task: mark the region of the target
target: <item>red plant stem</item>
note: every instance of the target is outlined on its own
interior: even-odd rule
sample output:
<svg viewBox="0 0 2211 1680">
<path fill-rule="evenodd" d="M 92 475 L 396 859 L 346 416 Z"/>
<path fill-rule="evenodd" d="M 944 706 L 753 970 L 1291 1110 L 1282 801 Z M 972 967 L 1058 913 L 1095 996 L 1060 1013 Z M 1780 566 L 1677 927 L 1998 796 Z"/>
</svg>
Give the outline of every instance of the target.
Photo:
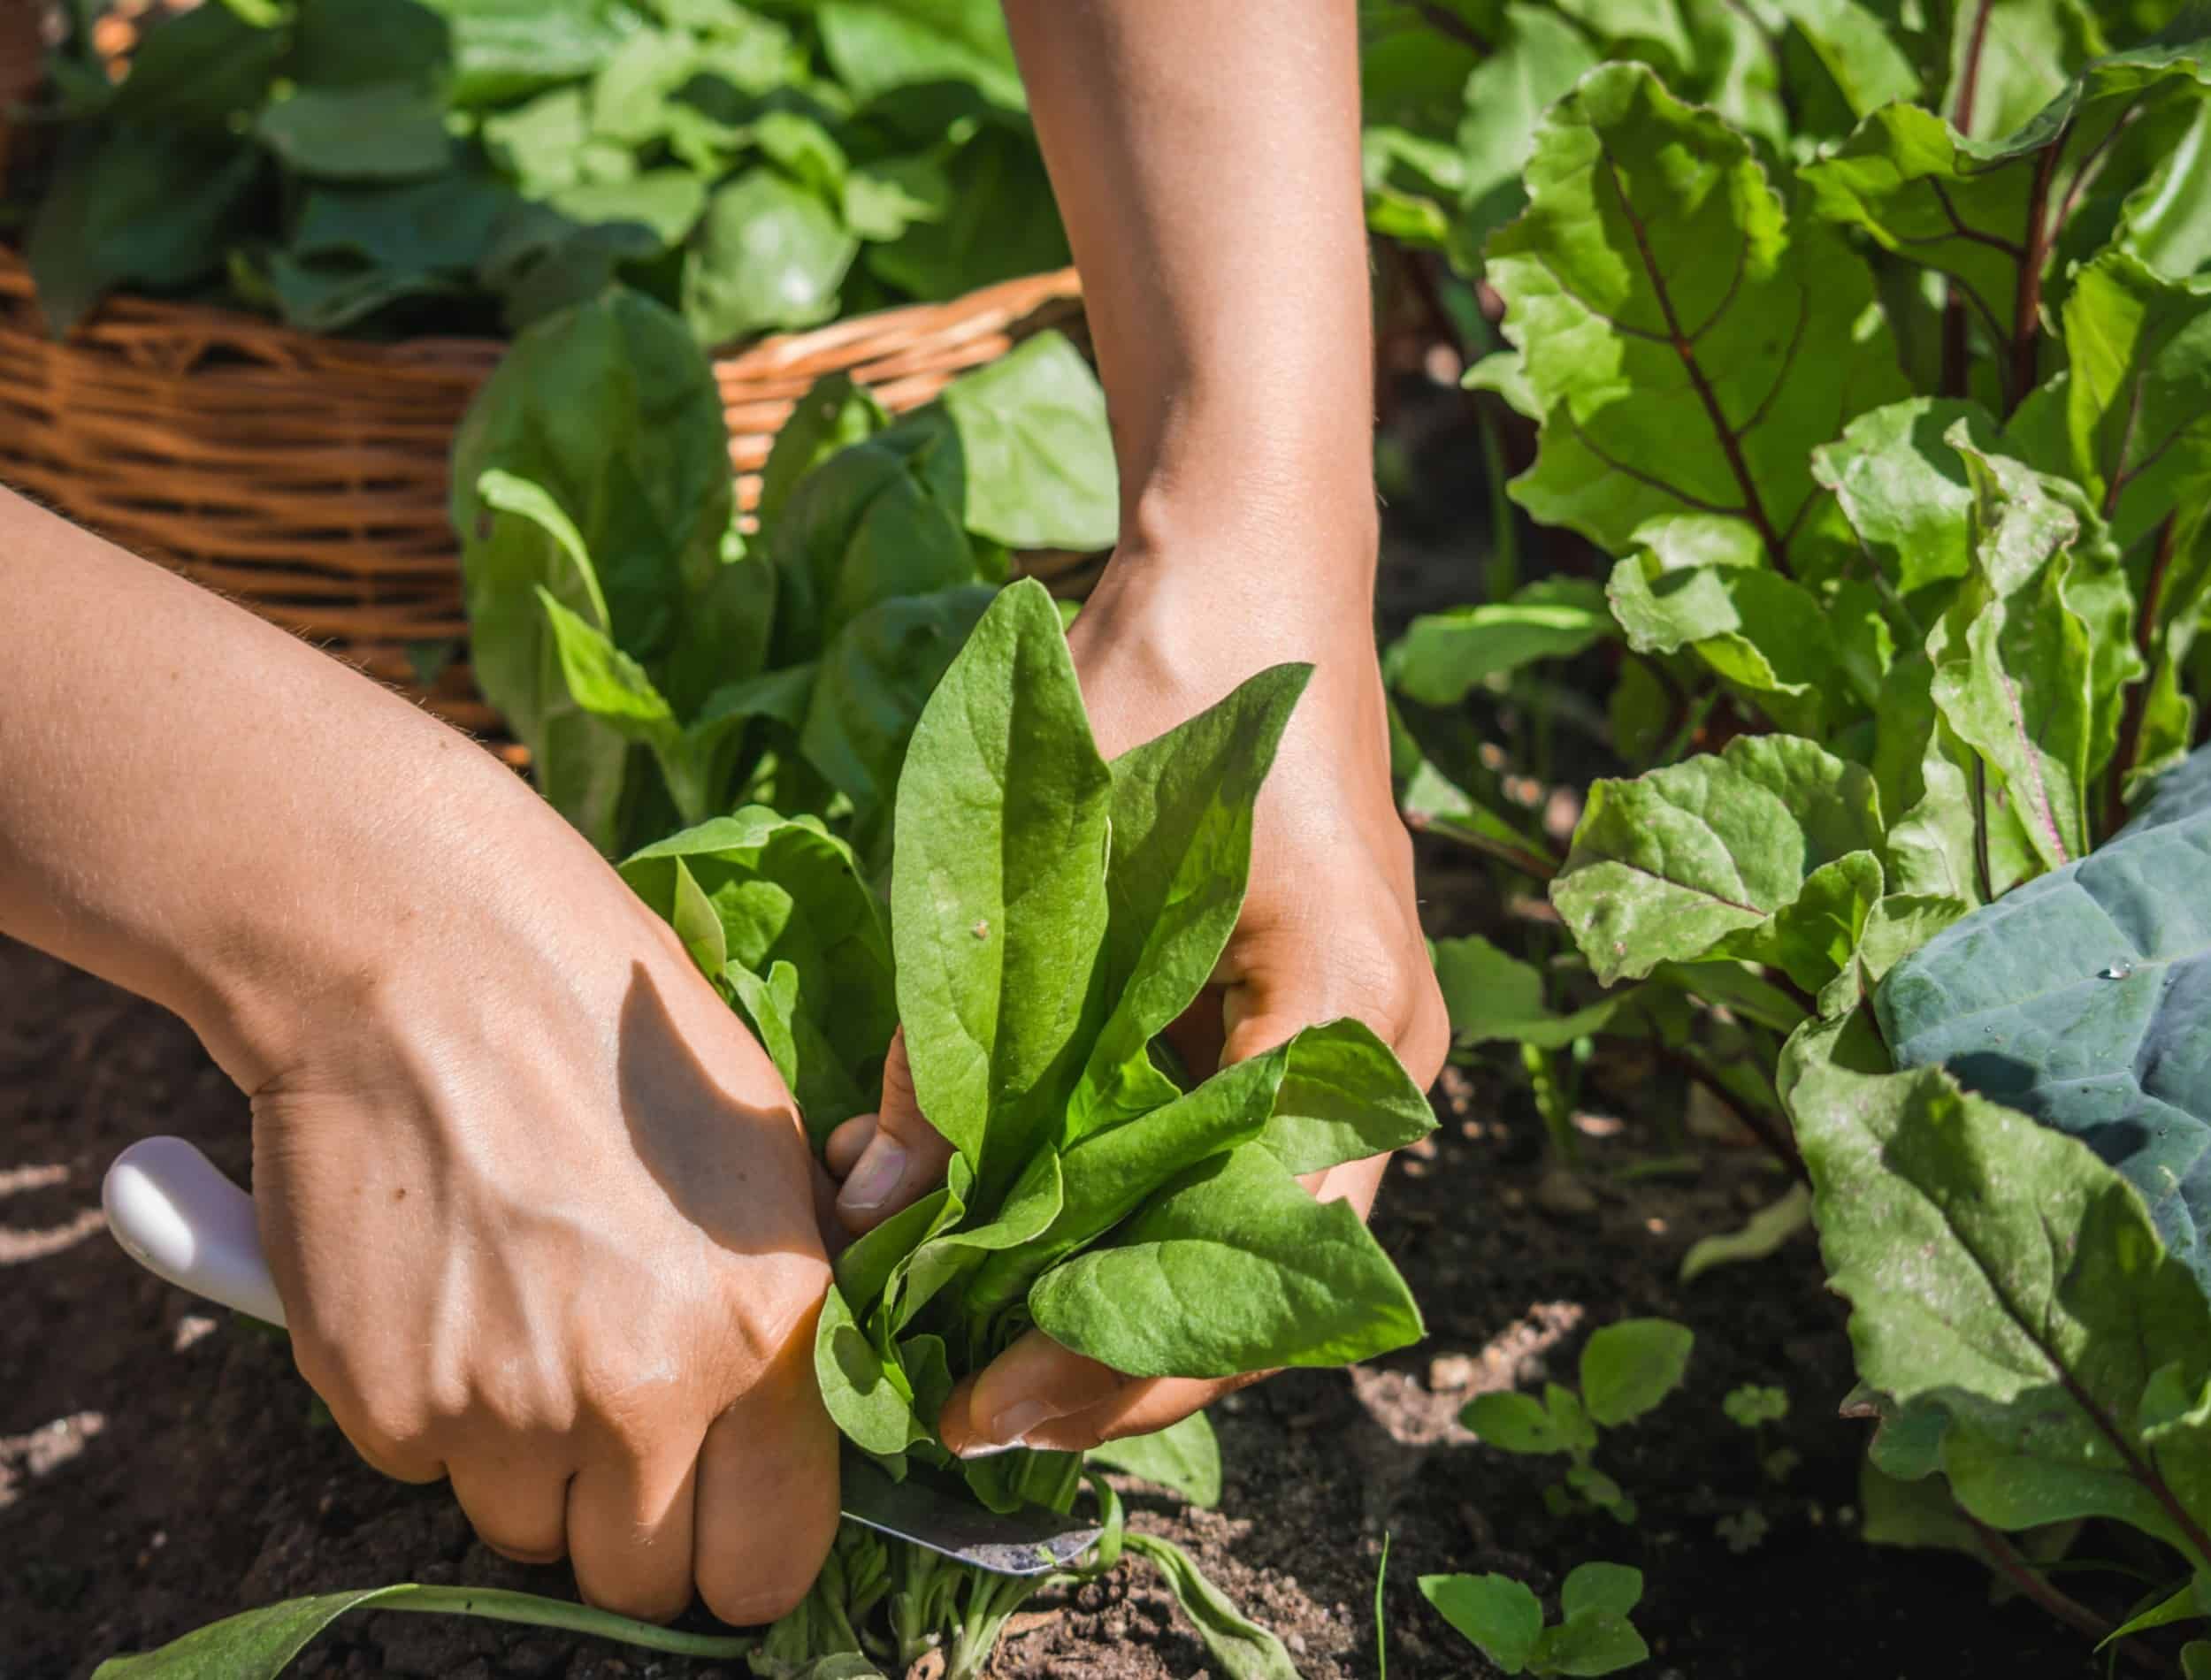
<svg viewBox="0 0 2211 1680">
<path fill-rule="evenodd" d="M 1672 1047 L 1661 1044 L 1654 1046 L 1658 1060 L 1708 1089 L 1760 1142 L 1792 1174 L 1809 1187 L 1811 1182 L 1805 1161 L 1785 1129 L 1775 1125 L 1771 1118 L 1753 1107 L 1714 1077 L 1694 1058 Z"/>
<path fill-rule="evenodd" d="M 1985 1524 L 1958 1506 L 1958 1515 L 1975 1534 L 1992 1566 L 2048 1614 L 2089 1638 L 2100 1641 L 2110 1633 L 2113 1627 L 2087 1607 L 2063 1592 L 2026 1561 L 2004 1534 Z M 2169 1672 L 2171 1665 L 2162 1655 L 2130 1640 L 2121 1641 L 2116 1648 L 2138 1665 L 2153 1671 Z"/>
<path fill-rule="evenodd" d="M 2007 394 L 2007 414 L 2016 409 L 2036 385 L 2039 347 L 2039 311 L 2043 274 L 2053 226 L 2047 201 L 2059 157 L 2070 127 L 2067 126 L 2043 150 L 2038 161 L 2028 210 L 2028 224 L 2015 296 L 2009 386 Z"/>
<path fill-rule="evenodd" d="M 2144 676 L 2128 691 L 2112 763 L 2105 819 L 2106 835 L 2115 831 L 2125 821 L 2124 784 L 2139 752 L 2139 739 L 2145 719 L 2148 691 L 2155 675 L 2152 663 L 2152 651 L 2163 590 L 2177 545 L 2177 515 L 2169 512 L 2160 526 L 2157 544 L 2145 582 L 2136 627 L 2136 646 L 2145 664 Z"/>
<path fill-rule="evenodd" d="M 1415 0 L 1414 9 L 1423 19 L 1439 33 L 1453 38 L 1487 57 L 1494 50 L 1491 42 L 1468 21 L 1445 6 L 1430 0 Z"/>
<path fill-rule="evenodd" d="M 1970 135 L 1973 120 L 1979 69 L 1985 48 L 1987 28 L 1995 0 L 1978 0 L 1959 79 L 1957 96 L 1951 119 L 1953 126 L 1962 134 Z"/>
<path fill-rule="evenodd" d="M 1945 395 L 1963 399 L 1970 394 L 1969 320 L 1964 295 L 1955 281 L 1947 281 L 1942 330 L 1940 380 Z M 1950 121 L 1960 134 L 1970 134 L 1973 119 L 1978 74 L 1993 0 L 1978 0 L 1959 79 L 1957 96 Z"/>
</svg>

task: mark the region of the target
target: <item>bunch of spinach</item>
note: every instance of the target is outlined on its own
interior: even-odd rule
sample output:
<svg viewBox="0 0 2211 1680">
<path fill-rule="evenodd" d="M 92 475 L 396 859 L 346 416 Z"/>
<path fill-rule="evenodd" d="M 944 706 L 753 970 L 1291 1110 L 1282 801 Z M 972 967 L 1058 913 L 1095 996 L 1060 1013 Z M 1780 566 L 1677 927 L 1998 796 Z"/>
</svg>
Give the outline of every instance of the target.
<svg viewBox="0 0 2211 1680">
<path fill-rule="evenodd" d="M 957 1150 L 946 1186 L 846 1249 L 821 1319 L 815 1365 L 828 1407 L 850 1441 L 894 1474 L 956 1478 L 990 1507 L 1069 1506 L 1081 1483 L 1076 1455 L 1018 1450 L 962 1463 L 949 1457 L 933 1427 L 949 1391 L 1033 1325 L 1076 1351 L 1131 1375 L 1207 1377 L 1362 1359 L 1417 1339 L 1420 1320 L 1401 1279 L 1351 1209 L 1312 1201 L 1297 1177 L 1410 1142 L 1434 1124 L 1427 1106 L 1386 1046 L 1354 1020 L 1313 1027 L 1268 1053 L 1194 1083 L 1170 1075 L 1150 1047 L 1206 982 L 1242 906 L 1254 799 L 1307 671 L 1287 666 L 1260 673 L 1200 716 L 1107 764 L 1093 747 L 1056 607 L 1033 580 L 1000 593 L 937 685 L 915 728 L 898 786 L 888 941 L 856 860 L 815 822 L 754 808 L 688 829 L 629 859 L 622 871 L 759 1031 L 816 1129 L 853 1109 L 852 1042 L 879 1058 L 898 1019 L 922 1109 Z M 952 1671 L 968 1673 L 1032 1584 L 975 1579 L 928 1554 L 899 1547 L 884 1588 L 899 1661 L 912 1661 L 959 1597 Z M 885 1566 L 854 1569 L 880 1542 L 853 1534 L 842 1575 L 824 1575 L 799 1643 L 857 1624 L 849 1581 L 885 1579 Z M 1167 1439 L 1136 1467 L 1173 1475 Z"/>
<path fill-rule="evenodd" d="M 1068 258 L 996 0 L 218 0 L 157 24 L 114 86 L 89 47 L 91 7 L 53 60 L 50 168 L 25 173 L 11 195 L 29 210 L 28 256 L 49 324 L 62 332 L 109 291 L 125 287 L 245 304 L 313 332 L 481 332 L 516 328 L 623 277 L 679 309 L 699 340 L 714 346 L 907 298 L 935 299 L 1065 263 Z"/>
<path fill-rule="evenodd" d="M 1392 653 L 1406 804 L 1547 890 L 1575 953 L 1538 968 L 1478 943 L 1437 952 L 1464 1041 L 1645 1035 L 1802 1156 L 1834 1284 L 1852 1300 L 1864 1409 L 1885 1418 L 1868 1478 L 1881 1537 L 1969 1548 L 2078 1626 L 2097 1623 L 2035 1566 L 2082 1518 L 2116 1518 L 2180 1579 L 2152 1608 L 2164 1620 L 2197 1613 L 2189 1577 L 2211 1565 L 2211 1484 L 2203 1472 L 2211 1336 L 2203 1295 L 2204 1023 L 2199 998 L 2201 770 L 2156 782 L 2195 742 L 2211 548 L 2211 244 L 2205 241 L 2211 27 L 2184 19 L 2125 51 L 2178 8 L 1984 2 L 1897 21 L 1863 5 L 1635 8 L 1638 34 L 1565 78 L 1500 195 L 1450 198 L 1444 218 L 1487 239 L 1446 244 L 1502 304 L 1502 346 L 1467 380 L 1535 425 L 1535 459 L 1509 494 L 1538 524 L 1570 531 L 1606 558 L 1603 588 L 1562 577 L 1419 622 Z M 1595 783 L 1564 857 L 1493 801 L 1498 779 L 1454 754 L 1457 706 L 1533 665 L 1601 647 L 1616 675 L 1611 745 L 1642 773 Z M 1514 5 L 1481 68 L 1536 86 L 1531 42 L 1587 38 L 1589 7 Z M 1672 17 L 1695 62 L 1661 51 L 1649 20 Z M 1466 146 L 1469 191 L 1489 164 Z"/>
<path fill-rule="evenodd" d="M 530 752 L 540 790 L 610 856 L 748 802 L 816 814 L 853 838 L 875 871 L 886 860 L 892 797 L 907 737 L 924 700 L 1005 578 L 1014 549 L 1106 547 L 1117 526 L 1116 480 L 1102 393 L 1087 365 L 1065 339 L 1048 333 L 949 386 L 936 402 L 893 424 L 868 393 L 837 375 L 811 390 L 778 437 L 767 465 L 755 533 L 738 531 L 723 413 L 711 366 L 672 311 L 620 286 L 524 331 L 469 410 L 454 444 L 453 484 L 477 682 Z"/>
</svg>

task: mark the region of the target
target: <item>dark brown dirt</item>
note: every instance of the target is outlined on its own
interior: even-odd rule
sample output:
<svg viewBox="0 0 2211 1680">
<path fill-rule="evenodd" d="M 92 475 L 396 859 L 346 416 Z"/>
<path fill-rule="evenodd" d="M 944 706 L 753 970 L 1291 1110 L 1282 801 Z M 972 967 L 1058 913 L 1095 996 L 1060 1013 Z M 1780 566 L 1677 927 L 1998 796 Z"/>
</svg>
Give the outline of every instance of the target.
<svg viewBox="0 0 2211 1680">
<path fill-rule="evenodd" d="M 1649 1577 L 1641 1625 L 1664 1676 L 2024 1676 L 2089 1673 L 2080 1642 L 2018 1604 L 1990 1609 L 1978 1569 L 1961 1558 L 1868 1548 L 1855 1537 L 1852 1504 L 1862 1427 L 1833 1416 L 1850 1379 L 1847 1347 L 1809 1244 L 1678 1287 L 1676 1264 L 1695 1237 L 1732 1226 L 1782 1184 L 1753 1149 L 1710 1142 L 1689 1178 L 1623 1180 L 1619 1170 L 1672 1148 L 1651 1120 L 1679 1098 L 1630 1065 L 1600 1081 L 1586 1147 L 1596 1205 L 1584 1214 L 1547 1212 L 1538 1199 L 1545 1157 L 1534 1113 L 1451 1074 L 1434 1147 L 1402 1163 L 1376 1223 L 1426 1307 L 1431 1338 L 1417 1350 L 1347 1373 L 1293 1373 L 1229 1401 L 1219 1412 L 1228 1489 L 1217 1513 L 1134 1489 L 1137 1523 L 1188 1542 L 1226 1591 L 1287 1639 L 1310 1680 L 1371 1680 L 1376 1670 L 1372 1598 L 1381 1537 L 1394 1537 L 1387 1600 L 1392 1673 L 1418 1677 L 1490 1673 L 1421 1602 L 1414 1577 L 1427 1571 L 1503 1569 L 1549 1591 L 1572 1564 L 1595 1557 L 1637 1563 Z M 0 1680 L 60 1680 L 240 1608 L 301 1592 L 408 1579 L 570 1590 L 562 1569 L 521 1569 L 483 1550 L 443 1493 L 389 1484 L 361 1466 L 315 1407 L 276 1337 L 196 1303 L 133 1267 L 98 1228 L 97 1184 L 108 1159 L 133 1137 L 157 1128 L 189 1135 L 241 1178 L 249 1164 L 245 1106 L 180 1026 L 154 1009 L 22 949 L 0 943 Z M 1684 1318 L 1698 1333 L 1690 1385 L 1655 1415 L 1609 1440 L 1603 1459 L 1643 1506 L 1639 1526 L 1546 1512 L 1547 1467 L 1480 1447 L 1455 1423 L 1475 1391 L 1571 1374 L 1580 1340 L 1608 1319 L 1648 1312 Z M 386 1614 L 348 1618 L 310 1650 L 298 1673 L 469 1680 L 703 1679 L 736 1671 L 494 1624 Z M 1000 1648 L 997 1675 L 1144 1680 L 1205 1674 L 1203 1649 L 1151 1582 L 1130 1571 L 1038 1600 Z M 1765 1447 L 1788 1445 L 1803 1462 L 1777 1487 L 1718 1401 L 1745 1380 L 1786 1386 L 1794 1411 Z M 1718 1525 L 1754 1511 L 1769 1525 L 1762 1543 L 1738 1556 Z"/>
</svg>

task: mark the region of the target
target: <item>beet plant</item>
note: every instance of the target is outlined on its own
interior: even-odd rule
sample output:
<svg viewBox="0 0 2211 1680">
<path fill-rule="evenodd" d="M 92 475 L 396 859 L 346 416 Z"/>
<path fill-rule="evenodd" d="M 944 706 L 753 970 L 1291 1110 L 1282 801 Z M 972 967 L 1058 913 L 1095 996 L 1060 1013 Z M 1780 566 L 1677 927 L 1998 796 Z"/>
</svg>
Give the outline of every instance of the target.
<svg viewBox="0 0 2211 1680">
<path fill-rule="evenodd" d="M 2197 1614 L 2189 1579 L 2211 1566 L 2211 1321 L 2204 1305 L 2204 920 L 2207 760 L 2194 760 L 2211 538 L 2211 286 L 2200 212 L 2211 191 L 2211 26 L 2166 6 L 2037 8 L 1988 0 L 1898 19 L 1871 7 L 1682 6 L 1674 35 L 1606 8 L 1508 6 L 1473 51 L 1488 83 L 1539 89 L 1553 103 L 1511 157 L 1469 106 L 1451 179 L 1419 147 L 1369 140 L 1373 202 L 1411 218 L 1496 303 L 1500 337 L 1466 380 L 1531 426 L 1535 456 L 1508 493 L 1565 553 L 1593 554 L 1603 585 L 1565 576 L 1418 622 L 1392 653 L 1405 803 L 1433 831 L 1467 839 L 1503 873 L 1542 880 L 1572 945 L 1534 965 L 1494 946 L 1438 949 L 1462 1042 L 1636 1036 L 1802 1161 L 1833 1285 L 1851 1300 L 1863 1410 L 1883 1419 L 1868 1473 L 1883 1538 L 1971 1550 L 2075 1624 L 2108 1630 L 2039 1570 L 2083 1518 L 2128 1525 L 2176 1587 L 2165 1619 Z M 1450 709 L 1483 690 L 1522 699 L 1536 662 L 1571 656 L 1617 672 L 1606 735 L 1633 773 L 1595 781 L 1562 855 L 1499 795 Z"/>
</svg>

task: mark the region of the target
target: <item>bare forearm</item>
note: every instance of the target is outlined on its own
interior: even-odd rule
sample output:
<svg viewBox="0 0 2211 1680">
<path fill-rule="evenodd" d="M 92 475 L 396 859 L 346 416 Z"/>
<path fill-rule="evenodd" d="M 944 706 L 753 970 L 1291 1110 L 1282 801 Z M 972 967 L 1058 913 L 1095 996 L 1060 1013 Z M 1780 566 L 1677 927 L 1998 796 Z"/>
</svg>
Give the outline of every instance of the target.
<svg viewBox="0 0 2211 1680">
<path fill-rule="evenodd" d="M 11 601 L 0 632 L 0 929 L 148 996 L 184 1014 L 241 1082 L 256 1084 L 267 1048 L 283 1038 L 285 1002 L 333 984 L 413 913 L 406 882 L 390 865 L 417 830 L 418 856 L 448 855 L 467 836 L 495 833 L 507 801 L 534 805 L 525 789 L 463 738 L 299 640 L 0 490 L 0 569 Z"/>
<path fill-rule="evenodd" d="M 1371 322 L 1359 172 L 1356 23 L 1353 0 L 1006 0 L 1037 129 L 1084 281 L 1090 318 L 1109 397 L 1123 478 L 1123 559 L 1182 554 L 1226 519 L 1278 521 L 1284 546 L 1273 589 L 1314 593 L 1330 612 L 1368 597 L 1373 546 Z"/>
</svg>

